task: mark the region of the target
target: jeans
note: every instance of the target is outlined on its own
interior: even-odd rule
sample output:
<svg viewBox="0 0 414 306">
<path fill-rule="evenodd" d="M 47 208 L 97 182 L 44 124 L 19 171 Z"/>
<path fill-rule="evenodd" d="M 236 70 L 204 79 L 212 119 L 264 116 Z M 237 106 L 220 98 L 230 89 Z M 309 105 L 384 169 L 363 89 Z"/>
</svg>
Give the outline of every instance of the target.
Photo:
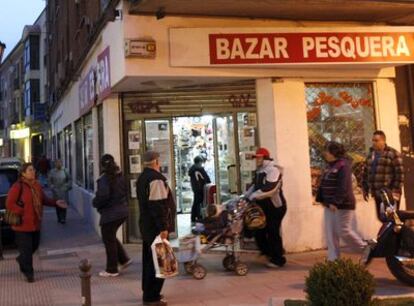
<svg viewBox="0 0 414 306">
<path fill-rule="evenodd" d="M 129 261 L 129 258 L 124 249 L 122 245 L 116 237 L 116 233 L 120 226 L 125 222 L 126 218 L 107 223 L 101 225 L 101 229 L 102 239 L 105 247 L 107 260 L 106 272 L 111 273 L 118 273 L 118 263 L 122 265 Z"/>
<path fill-rule="evenodd" d="M 159 301 L 161 297 L 160 294 L 164 283 L 164 279 L 156 278 L 155 270 L 153 260 L 151 246 L 152 242 L 147 241 L 143 241 L 142 252 L 142 280 L 143 302 L 154 302 Z"/>
<path fill-rule="evenodd" d="M 19 265 L 20 271 L 27 276 L 33 276 L 34 272 L 33 267 L 33 255 L 39 247 L 40 239 L 40 231 L 32 232 L 20 232 L 16 231 L 15 233 L 16 241 L 19 253 L 18 257 L 16 259 Z"/>
<path fill-rule="evenodd" d="M 362 252 L 367 243 L 353 230 L 352 225 L 353 220 L 355 217 L 355 210 L 338 210 L 334 212 L 329 209 L 325 207 L 324 210 L 325 227 L 326 231 L 326 236 L 328 248 L 328 261 L 334 261 L 340 257 L 340 239 L 342 238 L 351 249 L 356 252 Z"/>
</svg>

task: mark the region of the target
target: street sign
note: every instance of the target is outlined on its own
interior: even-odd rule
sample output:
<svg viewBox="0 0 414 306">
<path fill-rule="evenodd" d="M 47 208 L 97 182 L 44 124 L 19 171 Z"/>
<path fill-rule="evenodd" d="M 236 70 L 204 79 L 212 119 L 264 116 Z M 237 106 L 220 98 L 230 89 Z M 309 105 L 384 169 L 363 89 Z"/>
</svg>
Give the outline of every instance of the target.
<svg viewBox="0 0 414 306">
<path fill-rule="evenodd" d="M 127 39 L 125 41 L 125 57 L 149 58 L 155 58 L 156 54 L 156 42 L 152 40 Z"/>
</svg>

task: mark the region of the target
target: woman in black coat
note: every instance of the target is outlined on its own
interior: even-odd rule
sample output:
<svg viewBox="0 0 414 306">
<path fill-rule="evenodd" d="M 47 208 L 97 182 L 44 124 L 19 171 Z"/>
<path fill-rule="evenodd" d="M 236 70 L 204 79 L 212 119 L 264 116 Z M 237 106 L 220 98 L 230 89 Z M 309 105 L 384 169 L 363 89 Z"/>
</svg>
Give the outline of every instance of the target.
<svg viewBox="0 0 414 306">
<path fill-rule="evenodd" d="M 132 263 L 132 261 L 127 254 L 121 243 L 116 237 L 117 230 L 126 220 L 128 216 L 127 189 L 125 179 L 115 161 L 112 155 L 106 154 L 101 157 L 101 165 L 103 173 L 97 182 L 97 189 L 95 198 L 93 200 L 93 206 L 97 209 L 101 216 L 100 221 L 102 239 L 105 246 L 107 261 L 106 270 L 98 274 L 103 277 L 114 277 L 119 275 L 118 263 L 121 271 Z"/>
</svg>

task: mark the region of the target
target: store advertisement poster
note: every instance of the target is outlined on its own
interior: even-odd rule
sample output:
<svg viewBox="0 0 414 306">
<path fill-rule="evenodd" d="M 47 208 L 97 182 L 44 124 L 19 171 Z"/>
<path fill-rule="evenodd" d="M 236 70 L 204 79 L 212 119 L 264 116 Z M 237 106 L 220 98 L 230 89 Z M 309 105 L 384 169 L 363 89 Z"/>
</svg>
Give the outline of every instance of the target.
<svg viewBox="0 0 414 306">
<path fill-rule="evenodd" d="M 242 142 L 244 147 L 250 147 L 255 145 L 255 132 L 254 128 L 250 127 L 244 127 L 243 130 L 242 138 Z"/>
<path fill-rule="evenodd" d="M 169 139 L 170 136 L 168 122 L 161 122 L 158 121 L 154 122 L 146 122 L 146 138 L 149 139 Z"/>
<path fill-rule="evenodd" d="M 153 150 L 157 151 L 160 155 L 161 169 L 160 168 L 161 173 L 165 175 L 168 178 L 170 178 L 169 171 L 170 171 L 169 167 L 170 157 L 170 143 L 169 139 L 161 139 L 157 140 L 153 140 Z"/>
<path fill-rule="evenodd" d="M 240 156 L 241 164 L 242 171 L 255 171 L 256 169 L 256 161 L 254 158 L 255 151 L 246 151 L 244 152 L 240 152 Z"/>
<path fill-rule="evenodd" d="M 140 131 L 129 131 L 128 134 L 128 148 L 131 150 L 138 150 L 140 147 L 141 138 Z"/>
<path fill-rule="evenodd" d="M 141 159 L 140 155 L 130 155 L 129 158 L 130 171 L 128 171 L 132 174 L 133 173 L 141 173 L 142 171 L 141 163 Z"/>
<path fill-rule="evenodd" d="M 131 192 L 130 196 L 131 198 L 135 198 L 137 197 L 136 186 L 136 181 L 138 180 L 134 179 L 131 179 L 130 182 L 130 192 Z"/>
</svg>

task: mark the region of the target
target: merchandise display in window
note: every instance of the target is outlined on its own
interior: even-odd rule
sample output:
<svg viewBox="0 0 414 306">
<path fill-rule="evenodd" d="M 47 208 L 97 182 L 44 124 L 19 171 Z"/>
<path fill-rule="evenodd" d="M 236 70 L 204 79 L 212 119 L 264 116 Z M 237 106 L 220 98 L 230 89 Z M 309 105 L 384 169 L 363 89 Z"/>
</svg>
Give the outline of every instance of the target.
<svg viewBox="0 0 414 306">
<path fill-rule="evenodd" d="M 375 130 L 374 109 L 374 101 L 372 91 L 372 84 L 368 83 L 308 83 L 306 86 L 306 101 L 310 152 L 312 184 L 312 192 L 315 193 L 320 180 L 321 173 L 325 165 L 322 155 L 322 151 L 324 146 L 327 141 L 336 141 L 342 143 L 345 147 L 349 156 L 353 161 L 353 172 L 356 192 L 359 192 L 362 172 L 363 162 L 370 146 L 372 134 Z"/>
<path fill-rule="evenodd" d="M 205 160 L 204 167 L 207 173 L 213 182 L 215 176 L 214 155 L 213 116 L 203 116 L 201 117 L 178 117 L 173 119 L 174 147 L 174 153 L 176 168 L 176 183 L 177 211 L 185 213 L 190 212 L 193 200 L 193 193 L 191 187 L 190 179 L 188 172 L 193 163 L 194 157 L 200 156 Z"/>
</svg>

